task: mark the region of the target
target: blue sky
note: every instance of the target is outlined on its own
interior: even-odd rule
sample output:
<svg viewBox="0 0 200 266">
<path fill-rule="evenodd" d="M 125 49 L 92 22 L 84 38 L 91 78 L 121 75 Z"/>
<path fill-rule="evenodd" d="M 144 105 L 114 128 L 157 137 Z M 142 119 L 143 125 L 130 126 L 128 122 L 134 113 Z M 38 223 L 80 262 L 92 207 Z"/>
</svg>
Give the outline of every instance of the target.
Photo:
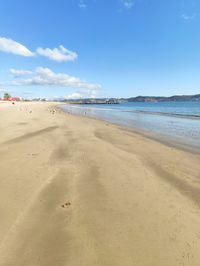
<svg viewBox="0 0 200 266">
<path fill-rule="evenodd" d="M 8 0 L 0 2 L 0 96 L 6 90 L 12 94 L 27 97 L 67 97 L 127 97 L 141 95 L 159 95 L 192 94 L 200 93 L 200 1 L 193 0 L 79 0 Z"/>
</svg>

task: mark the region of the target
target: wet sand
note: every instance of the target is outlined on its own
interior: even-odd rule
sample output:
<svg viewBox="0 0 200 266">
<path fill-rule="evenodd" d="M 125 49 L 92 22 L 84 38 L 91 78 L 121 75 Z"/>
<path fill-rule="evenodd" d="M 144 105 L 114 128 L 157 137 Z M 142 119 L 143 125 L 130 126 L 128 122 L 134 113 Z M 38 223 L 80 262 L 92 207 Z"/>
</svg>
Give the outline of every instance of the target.
<svg viewBox="0 0 200 266">
<path fill-rule="evenodd" d="M 50 103 L 20 103 L 4 105 L 0 103 L 0 211 L 1 215 L 0 226 L 0 266 L 62 266 L 66 265 L 75 266 L 95 265 L 116 266 L 120 265 L 127 266 L 172 266 L 186 265 L 198 266 L 200 259 L 200 158 L 198 154 L 171 147 L 159 142 L 111 124 L 85 117 L 80 117 L 58 111 L 54 112 L 55 105 Z"/>
</svg>

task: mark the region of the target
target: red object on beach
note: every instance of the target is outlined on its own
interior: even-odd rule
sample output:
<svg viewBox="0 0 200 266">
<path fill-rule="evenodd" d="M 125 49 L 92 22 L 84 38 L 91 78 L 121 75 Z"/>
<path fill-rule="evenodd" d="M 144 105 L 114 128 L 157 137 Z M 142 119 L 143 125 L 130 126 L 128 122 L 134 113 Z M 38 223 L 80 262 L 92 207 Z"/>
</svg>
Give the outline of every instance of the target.
<svg viewBox="0 0 200 266">
<path fill-rule="evenodd" d="M 10 101 L 20 101 L 20 98 L 18 97 L 11 97 L 7 100 Z"/>
</svg>

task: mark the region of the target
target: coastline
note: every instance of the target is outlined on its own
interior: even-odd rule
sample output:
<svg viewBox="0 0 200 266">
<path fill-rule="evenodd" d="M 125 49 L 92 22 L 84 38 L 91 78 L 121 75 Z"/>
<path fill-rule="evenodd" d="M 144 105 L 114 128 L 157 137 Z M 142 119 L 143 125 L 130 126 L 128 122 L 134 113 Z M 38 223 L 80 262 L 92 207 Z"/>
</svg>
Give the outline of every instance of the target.
<svg viewBox="0 0 200 266">
<path fill-rule="evenodd" d="M 87 118 L 93 120 L 105 122 L 117 127 L 122 130 L 125 130 L 132 133 L 141 135 L 146 138 L 159 142 L 172 148 L 176 148 L 181 150 L 199 155 L 200 155 L 200 151 L 199 147 L 194 144 L 190 143 L 185 143 L 182 141 L 178 140 L 178 138 L 173 138 L 172 136 L 168 136 L 163 134 L 159 134 L 155 132 L 151 132 L 150 130 L 145 130 L 141 128 L 134 126 L 129 126 L 125 125 L 112 121 L 107 120 L 99 117 L 91 116 L 80 114 L 73 113 L 63 109 L 62 106 L 67 105 L 65 104 L 60 104 L 56 105 L 57 110 L 59 110 L 65 113 L 70 113 L 70 114 L 78 117 Z M 191 118 L 196 120 L 198 118 Z M 153 115 L 159 115 L 157 114 L 153 113 L 155 114 Z M 142 111 L 139 113 L 143 113 Z M 151 115 L 150 113 L 147 114 Z M 124 111 L 127 112 L 129 111 Z"/>
<path fill-rule="evenodd" d="M 0 234 L 0 264 L 4 266 L 50 265 L 131 265 L 155 265 L 198 265 L 200 257 L 199 251 L 200 237 L 199 225 L 200 221 L 200 189 L 199 178 L 200 168 L 199 164 L 200 158 L 199 154 L 189 152 L 169 146 L 131 130 L 103 121 L 92 118 L 77 116 L 60 111 L 55 103 L 29 103 L 17 104 L 1 109 L 0 122 L 1 127 L 0 136 L 0 167 L 1 171 L 0 186 L 0 208 L 2 215 Z M 54 114 L 51 109 L 58 109 Z"/>
</svg>

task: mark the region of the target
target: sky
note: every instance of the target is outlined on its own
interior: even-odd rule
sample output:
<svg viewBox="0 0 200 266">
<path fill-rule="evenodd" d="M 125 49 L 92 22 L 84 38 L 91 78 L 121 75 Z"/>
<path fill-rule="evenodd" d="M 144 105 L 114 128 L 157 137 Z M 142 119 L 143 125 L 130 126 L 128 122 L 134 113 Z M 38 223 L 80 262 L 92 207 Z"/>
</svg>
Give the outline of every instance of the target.
<svg viewBox="0 0 200 266">
<path fill-rule="evenodd" d="M 64 0 L 6 0 L 0 2 L 0 98 L 6 91 L 15 96 L 19 96 L 27 98 L 41 97 L 52 98 L 63 97 L 68 99 L 72 98 L 103 97 L 127 97 L 143 95 L 166 96 L 180 94 L 200 94 L 200 0 L 194 0 Z"/>
</svg>

